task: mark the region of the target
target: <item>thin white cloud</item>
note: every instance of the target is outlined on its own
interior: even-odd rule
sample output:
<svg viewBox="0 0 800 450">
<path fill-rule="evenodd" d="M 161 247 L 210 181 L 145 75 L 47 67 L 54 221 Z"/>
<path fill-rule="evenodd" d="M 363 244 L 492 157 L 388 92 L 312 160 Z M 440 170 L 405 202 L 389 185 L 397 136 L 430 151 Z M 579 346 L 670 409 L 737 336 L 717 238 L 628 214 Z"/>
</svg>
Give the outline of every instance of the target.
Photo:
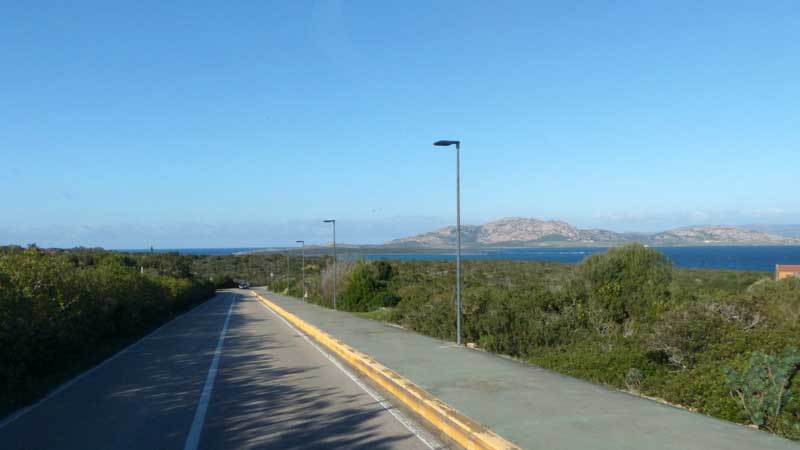
<svg viewBox="0 0 800 450">
<path fill-rule="evenodd" d="M 9 244 L 25 245 L 33 243 L 46 247 L 71 247 L 78 246 L 132 249 L 155 247 L 161 248 L 246 247 L 294 246 L 296 240 L 303 239 L 309 244 L 326 244 L 332 240 L 331 227 L 320 219 L 303 219 L 266 222 L 246 222 L 213 224 L 187 221 L 178 223 L 137 223 L 90 225 L 57 225 L 33 227 L 0 228 L 0 245 Z M 669 213 L 613 212 L 588 217 L 553 217 L 583 228 L 604 228 L 616 231 L 653 232 L 693 225 L 800 224 L 800 212 L 766 208 L 762 210 L 738 211 L 693 211 Z M 395 238 L 417 234 L 453 224 L 451 219 L 431 217 L 399 217 L 361 219 L 337 217 L 337 241 L 341 243 L 364 244 L 379 244 Z"/>
<path fill-rule="evenodd" d="M 288 220 L 277 222 L 254 222 L 213 224 L 190 222 L 163 224 L 113 224 L 92 226 L 88 225 L 55 225 L 43 227 L 9 228 L 0 227 L 0 245 L 10 244 L 25 245 L 33 243 L 46 247 L 71 247 L 78 246 L 133 249 L 154 247 L 161 248 L 246 247 L 294 246 L 296 240 L 303 239 L 309 244 L 321 244 L 331 242 L 332 230 L 329 224 L 325 224 L 320 220 Z M 423 232 L 441 225 L 446 222 L 441 219 L 422 217 L 399 217 L 374 220 L 360 220 L 337 217 L 337 241 L 342 243 L 365 244 L 377 244 L 397 237 Z"/>
</svg>

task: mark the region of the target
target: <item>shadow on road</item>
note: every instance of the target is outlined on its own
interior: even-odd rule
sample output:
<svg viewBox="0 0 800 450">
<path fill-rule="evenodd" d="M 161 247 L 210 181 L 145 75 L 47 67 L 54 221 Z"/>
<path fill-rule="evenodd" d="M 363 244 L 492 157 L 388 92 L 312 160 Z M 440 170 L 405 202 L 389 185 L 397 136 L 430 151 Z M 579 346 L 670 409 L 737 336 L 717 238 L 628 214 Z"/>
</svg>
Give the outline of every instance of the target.
<svg viewBox="0 0 800 450">
<path fill-rule="evenodd" d="M 405 433 L 388 433 L 380 428 L 379 416 L 387 417 L 383 407 L 365 393 L 297 334 L 265 310 L 252 298 L 240 297 L 231 318 L 230 327 L 200 448 L 278 448 L 282 449 L 315 448 L 385 449 L 403 447 L 400 441 L 416 446 L 416 438 L 404 429 Z"/>
</svg>

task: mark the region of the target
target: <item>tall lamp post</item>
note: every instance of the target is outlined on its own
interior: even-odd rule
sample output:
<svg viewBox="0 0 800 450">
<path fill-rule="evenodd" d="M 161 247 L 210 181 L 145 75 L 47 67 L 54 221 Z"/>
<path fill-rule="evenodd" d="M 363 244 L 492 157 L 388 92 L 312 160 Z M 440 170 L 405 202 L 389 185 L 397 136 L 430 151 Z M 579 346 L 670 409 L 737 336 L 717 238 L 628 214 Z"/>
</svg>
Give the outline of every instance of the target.
<svg viewBox="0 0 800 450">
<path fill-rule="evenodd" d="M 456 265 L 456 309 L 457 345 L 462 345 L 461 318 L 462 320 L 461 287 L 461 239 L 460 216 L 460 141 L 448 140 L 439 140 L 434 143 L 434 146 L 440 146 L 445 147 L 455 145 L 456 149 L 456 202 L 457 242 Z"/>
<path fill-rule="evenodd" d="M 334 266 L 333 275 L 333 309 L 335 310 L 337 309 L 336 296 L 336 274 L 337 270 L 336 265 L 336 223 L 335 219 L 327 219 L 322 222 L 328 223 L 332 223 L 333 227 L 333 262 Z"/>
<path fill-rule="evenodd" d="M 303 297 L 305 300 L 306 296 L 306 288 L 304 272 L 304 240 L 297 240 L 296 243 L 300 243 L 301 245 L 301 258 L 302 284 Z"/>
</svg>

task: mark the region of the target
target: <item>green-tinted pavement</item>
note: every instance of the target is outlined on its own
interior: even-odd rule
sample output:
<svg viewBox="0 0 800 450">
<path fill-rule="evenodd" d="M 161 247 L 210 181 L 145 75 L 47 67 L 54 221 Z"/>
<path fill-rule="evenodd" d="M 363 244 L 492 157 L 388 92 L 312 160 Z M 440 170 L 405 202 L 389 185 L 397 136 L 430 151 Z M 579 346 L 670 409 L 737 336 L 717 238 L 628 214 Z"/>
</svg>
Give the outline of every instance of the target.
<svg viewBox="0 0 800 450">
<path fill-rule="evenodd" d="M 369 355 L 462 412 L 485 425 L 504 437 L 528 449 L 635 449 L 706 450 L 783 449 L 800 450 L 799 444 L 770 434 L 637 397 L 480 351 L 456 347 L 452 344 L 342 312 L 337 312 L 295 299 L 259 290 L 277 304 L 356 349 Z"/>
</svg>

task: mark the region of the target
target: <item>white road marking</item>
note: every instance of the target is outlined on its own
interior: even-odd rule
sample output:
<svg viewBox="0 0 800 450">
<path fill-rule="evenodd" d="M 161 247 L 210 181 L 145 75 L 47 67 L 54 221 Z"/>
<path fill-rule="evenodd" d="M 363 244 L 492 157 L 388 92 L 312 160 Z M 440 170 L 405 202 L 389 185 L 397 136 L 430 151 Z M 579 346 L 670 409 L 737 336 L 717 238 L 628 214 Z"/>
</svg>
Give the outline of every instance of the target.
<svg viewBox="0 0 800 450">
<path fill-rule="evenodd" d="M 125 348 L 119 351 L 95 366 L 64 383 L 37 402 L 22 409 L 13 414 L 0 423 L 0 430 L 18 419 L 42 404 L 106 365 L 135 347 L 153 336 L 164 328 L 182 318 L 193 312 L 206 309 L 211 302 L 212 298 L 194 307 L 169 321 Z"/>
<path fill-rule="evenodd" d="M 214 383 L 218 369 L 221 354 L 230 319 L 231 314 L 237 295 L 233 294 L 228 313 L 225 320 L 209 370 L 196 411 L 193 422 L 183 450 L 196 450 L 198 446 L 213 388 Z"/>
<path fill-rule="evenodd" d="M 398 410 L 375 390 L 365 384 L 350 371 L 339 362 L 336 358 L 320 347 L 310 338 L 304 333 L 299 330 L 292 324 L 261 301 L 257 302 L 286 324 L 292 330 L 303 338 L 346 375 L 357 385 L 381 405 L 387 411 L 430 449 L 443 449 L 444 447 L 434 438 L 430 436 Z"/>
</svg>

